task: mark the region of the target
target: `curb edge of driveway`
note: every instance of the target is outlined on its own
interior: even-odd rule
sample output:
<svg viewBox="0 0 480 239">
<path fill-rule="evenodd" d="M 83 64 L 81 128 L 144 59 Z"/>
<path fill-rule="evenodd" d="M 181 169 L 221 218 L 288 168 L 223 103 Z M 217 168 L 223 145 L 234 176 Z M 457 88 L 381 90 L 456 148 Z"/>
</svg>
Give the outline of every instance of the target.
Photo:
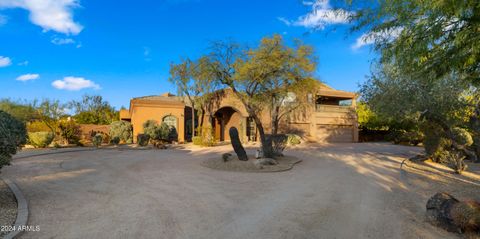
<svg viewBox="0 0 480 239">
<path fill-rule="evenodd" d="M 23 194 L 17 185 L 12 181 L 6 178 L 2 178 L 3 180 L 7 185 L 13 193 L 16 199 L 17 203 L 17 214 L 16 219 L 14 225 L 15 228 L 21 228 L 27 226 L 28 219 L 29 213 L 28 204 Z M 4 239 L 12 239 L 18 237 L 22 232 L 23 234 L 23 230 L 15 230 L 5 235 Z"/>
</svg>

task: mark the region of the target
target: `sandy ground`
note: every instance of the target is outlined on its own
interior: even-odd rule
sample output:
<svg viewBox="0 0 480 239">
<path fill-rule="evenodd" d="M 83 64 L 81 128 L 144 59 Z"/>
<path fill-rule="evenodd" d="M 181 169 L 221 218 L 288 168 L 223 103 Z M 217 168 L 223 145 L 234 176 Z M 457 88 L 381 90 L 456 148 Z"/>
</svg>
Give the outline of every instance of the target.
<svg viewBox="0 0 480 239">
<path fill-rule="evenodd" d="M 302 146 L 286 152 L 304 160 L 290 171 L 275 173 L 249 173 L 218 171 L 201 166 L 201 161 L 232 149 L 228 146 L 205 149 L 192 148 L 181 150 L 103 150 L 75 152 L 16 159 L 11 166 L 2 169 L 2 174 L 14 180 L 25 194 L 31 208 L 29 225 L 40 225 L 40 231 L 23 233 L 22 238 L 241 238 L 454 238 L 458 236 L 435 228 L 424 221 L 425 203 L 438 190 L 448 190 L 461 199 L 470 198 L 480 200 L 480 186 L 469 181 L 463 182 L 430 173 L 425 175 L 414 170 L 400 170 L 401 161 L 420 152 L 421 148 L 380 144 L 336 144 Z"/>
<path fill-rule="evenodd" d="M 9 229 L 4 226 L 12 226 L 14 225 L 17 213 L 17 204 L 14 195 L 8 186 L 0 178 L 0 237 L 1 237 L 9 233 Z"/>
</svg>

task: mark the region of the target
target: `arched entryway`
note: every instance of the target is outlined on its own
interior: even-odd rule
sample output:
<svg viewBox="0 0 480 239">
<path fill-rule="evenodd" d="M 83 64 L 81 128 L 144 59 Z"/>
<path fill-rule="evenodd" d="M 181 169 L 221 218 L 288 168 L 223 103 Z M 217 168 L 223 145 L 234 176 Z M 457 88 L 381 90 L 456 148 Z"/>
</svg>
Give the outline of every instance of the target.
<svg viewBox="0 0 480 239">
<path fill-rule="evenodd" d="M 213 118 L 213 122 L 212 126 L 214 131 L 215 139 L 219 141 L 230 141 L 229 130 L 231 127 L 235 127 L 238 129 L 240 138 L 244 140 L 246 133 L 245 117 L 240 114 L 238 110 L 237 110 L 232 107 L 223 107 L 216 111 Z"/>
</svg>

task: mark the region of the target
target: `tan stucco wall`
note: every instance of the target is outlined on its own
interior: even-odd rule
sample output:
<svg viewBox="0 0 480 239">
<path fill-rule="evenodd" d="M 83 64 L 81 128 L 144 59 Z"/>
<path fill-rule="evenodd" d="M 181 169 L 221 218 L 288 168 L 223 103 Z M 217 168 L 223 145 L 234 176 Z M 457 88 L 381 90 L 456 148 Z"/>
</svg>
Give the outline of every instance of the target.
<svg viewBox="0 0 480 239">
<path fill-rule="evenodd" d="M 298 109 L 291 113 L 280 122 L 279 129 L 279 133 L 293 133 L 298 134 L 310 140 L 315 141 L 358 142 L 358 128 L 357 117 L 355 111 L 355 94 L 331 89 L 321 90 L 321 93 L 330 97 L 352 98 L 352 106 L 327 106 L 316 109 L 314 101 Z M 177 129 L 180 143 L 185 141 L 185 125 L 186 107 L 184 103 L 179 101 L 165 101 L 167 102 L 138 100 L 131 100 L 130 111 L 121 113 L 125 118 L 130 117 L 134 131 L 134 141 L 136 141 L 136 136 L 143 131 L 143 123 L 148 120 L 155 120 L 161 124 L 164 117 L 171 114 L 177 118 Z M 210 123 L 210 117 L 214 117 L 216 112 L 227 107 L 234 109 L 236 111 L 224 126 L 224 140 L 230 140 L 227 130 L 231 127 L 237 127 L 242 139 L 246 140 L 247 127 L 246 120 L 249 115 L 246 110 L 243 104 L 229 88 L 216 93 L 216 97 L 210 103 L 207 107 L 208 109 L 203 119 L 204 127 Z M 269 111 L 264 111 L 261 115 L 262 122 L 266 122 L 270 122 L 271 116 Z M 220 137 L 220 126 L 218 121 L 214 120 L 215 135 L 218 140 Z M 270 123 L 266 123 L 264 126 L 265 133 L 269 134 L 271 131 L 271 127 Z"/>
<path fill-rule="evenodd" d="M 136 142 L 137 135 L 143 132 L 143 123 L 149 120 L 155 120 L 160 124 L 165 116 L 171 115 L 177 118 L 177 127 L 178 139 L 180 143 L 185 141 L 184 134 L 185 136 L 185 120 L 184 118 L 185 106 L 179 105 L 168 105 L 138 104 L 132 104 L 133 108 L 131 110 L 131 121 L 133 128 L 134 142 Z"/>
</svg>

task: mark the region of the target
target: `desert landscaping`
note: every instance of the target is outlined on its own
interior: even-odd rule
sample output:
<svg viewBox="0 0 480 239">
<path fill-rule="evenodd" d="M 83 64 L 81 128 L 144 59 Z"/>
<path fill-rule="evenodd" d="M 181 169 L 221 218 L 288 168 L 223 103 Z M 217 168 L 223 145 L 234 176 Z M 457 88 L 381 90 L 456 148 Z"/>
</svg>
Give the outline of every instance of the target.
<svg viewBox="0 0 480 239">
<path fill-rule="evenodd" d="M 480 238 L 480 4 L 478 0 L 407 0 L 353 1 L 314 0 L 300 1 L 249 0 L 237 1 L 209 0 L 113 1 L 76 0 L 0 0 L 0 217 L 0 238 L 101 238 L 307 239 L 314 238 L 432 238 Z"/>
<path fill-rule="evenodd" d="M 480 200 L 480 178 L 475 170 L 468 175 L 454 175 L 446 169 L 410 163 L 405 164 L 404 160 L 419 153 L 422 148 L 393 145 L 386 143 L 363 143 L 359 144 L 305 144 L 286 150 L 285 155 L 294 156 L 303 160 L 290 171 L 272 173 L 232 172 L 212 169 L 202 166 L 202 160 L 233 152 L 230 145 L 205 149 L 190 144 L 177 149 L 153 150 L 102 149 L 70 152 L 65 149 L 56 150 L 53 154 L 36 156 L 26 150 L 19 153 L 13 161 L 13 166 L 2 169 L 2 176 L 14 180 L 22 190 L 29 202 L 30 210 L 29 224 L 41 226 L 39 232 L 26 232 L 21 238 L 105 238 L 154 237 L 158 235 L 168 238 L 308 238 L 316 237 L 331 238 L 455 238 L 460 236 L 435 227 L 426 221 L 425 206 L 428 199 L 437 192 L 447 191 L 461 200 Z M 255 146 L 247 146 L 247 153 L 254 155 Z"/>
</svg>

